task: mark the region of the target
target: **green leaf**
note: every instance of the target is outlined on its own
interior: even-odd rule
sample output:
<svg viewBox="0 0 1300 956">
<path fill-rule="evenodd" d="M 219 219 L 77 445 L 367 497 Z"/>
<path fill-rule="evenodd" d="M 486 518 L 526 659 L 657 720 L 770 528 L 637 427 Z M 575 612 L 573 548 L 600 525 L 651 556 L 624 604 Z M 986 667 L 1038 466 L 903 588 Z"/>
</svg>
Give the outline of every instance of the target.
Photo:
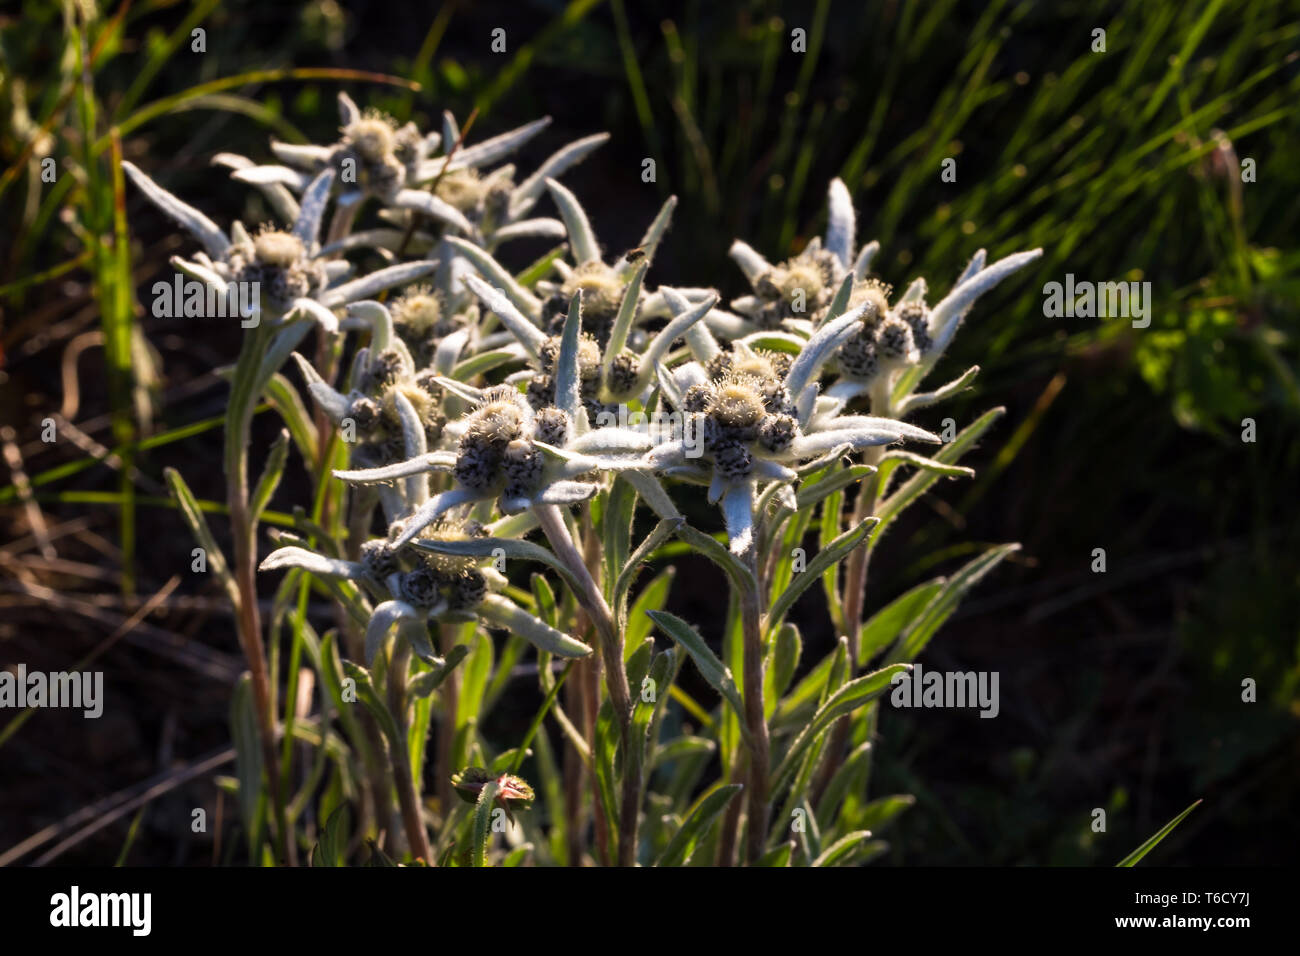
<svg viewBox="0 0 1300 956">
<path fill-rule="evenodd" d="M 835 772 L 826 786 L 816 807 L 816 814 L 819 819 L 830 821 L 834 820 L 846 793 L 859 772 L 864 769 L 870 758 L 872 746 L 870 740 L 856 746 Z M 869 829 L 865 824 L 854 828 Z"/>
<path fill-rule="evenodd" d="M 808 674 L 801 678 L 792 691 L 779 702 L 771 722 L 774 728 L 795 722 L 806 710 L 816 706 L 819 696 L 826 685 L 833 657 L 828 654 L 819 661 Z"/>
<path fill-rule="evenodd" d="M 282 429 L 279 435 L 272 445 L 266 462 L 250 501 L 250 514 L 252 522 L 257 522 L 274 493 L 282 477 L 287 459 L 290 433 L 287 429 Z"/>
<path fill-rule="evenodd" d="M 942 476 L 932 471 L 921 471 L 911 477 L 881 502 L 875 513 L 881 522 L 871 532 L 871 542 L 873 546 L 888 526 L 896 517 L 935 483 Z M 987 412 L 960 432 L 954 439 L 933 456 L 933 460 L 942 464 L 955 464 L 1005 412 L 1005 408 L 996 408 Z"/>
<path fill-rule="evenodd" d="M 677 535 L 689 546 L 702 553 L 726 572 L 738 590 L 742 592 L 756 589 L 757 585 L 753 573 L 725 546 L 712 537 L 701 532 L 688 524 L 683 523 L 676 530 Z"/>
<path fill-rule="evenodd" d="M 499 788 L 495 779 L 485 784 L 479 794 L 472 821 L 471 867 L 486 867 L 488 847 L 492 832 L 492 818 L 496 794 Z"/>
<path fill-rule="evenodd" d="M 870 529 L 878 521 L 873 516 L 862 521 L 857 527 L 843 533 L 820 550 L 804 571 L 795 575 L 791 582 L 773 604 L 766 617 L 766 626 L 770 628 L 779 623 L 803 591 L 820 579 L 823 573 L 841 561 L 855 548 L 863 542 Z"/>
<path fill-rule="evenodd" d="M 168 467 L 163 473 L 181 514 L 195 539 L 204 550 L 207 564 L 217 576 L 232 604 L 238 607 L 240 598 L 236 582 L 223 553 L 217 543 L 195 498 L 178 471 Z"/>
<path fill-rule="evenodd" d="M 874 473 L 877 469 L 868 465 L 855 465 L 826 473 L 824 477 L 812 483 L 805 481 L 801 483 L 796 498 L 800 511 L 813 506 L 831 494 L 858 482 Z"/>
<path fill-rule="evenodd" d="M 250 859 L 256 860 L 256 848 L 260 840 L 261 825 L 263 756 L 256 712 L 254 705 L 250 674 L 244 673 L 236 684 L 232 694 L 230 713 L 231 728 L 236 757 L 236 774 L 239 784 L 238 797 L 241 816 L 249 841 Z"/>
<path fill-rule="evenodd" d="M 472 717 L 481 717 L 479 711 L 493 665 L 494 651 L 492 639 L 482 633 L 474 633 L 472 640 L 472 646 L 461 678 L 455 724 L 458 729 L 465 727 Z"/>
<path fill-rule="evenodd" d="M 312 857 L 312 867 L 346 867 L 346 850 L 350 829 L 350 813 L 347 804 L 342 804 L 335 809 L 328 818 Z"/>
<path fill-rule="evenodd" d="M 1182 822 L 1203 800 L 1199 799 L 1170 821 L 1156 833 L 1118 863 L 1116 867 L 1133 867 Z"/>
<path fill-rule="evenodd" d="M 738 718 L 743 719 L 743 705 L 732 673 L 713 652 L 698 633 L 683 620 L 667 612 L 650 610 L 649 616 L 663 632 L 683 646 L 706 681 L 731 704 Z"/>
<path fill-rule="evenodd" d="M 397 867 L 398 865 L 393 859 L 383 852 L 372 839 L 368 843 L 371 853 L 366 865 L 368 867 Z"/>
<path fill-rule="evenodd" d="M 906 465 L 914 467 L 923 472 L 928 472 L 938 477 L 954 478 L 963 477 L 971 477 L 975 474 L 974 469 L 964 466 L 949 464 L 913 452 L 901 450 L 892 450 L 885 453 L 879 468 L 879 487 L 887 488 L 895 470 Z"/>
<path fill-rule="evenodd" d="M 849 834 L 836 841 L 822 852 L 811 864 L 812 867 L 827 867 L 851 864 L 872 835 L 869 831 L 861 830 Z"/>
<path fill-rule="evenodd" d="M 468 382 L 477 376 L 500 366 L 518 360 L 518 354 L 512 349 L 499 349 L 479 353 L 459 363 L 452 369 L 449 377 L 457 381 Z"/>
<path fill-rule="evenodd" d="M 600 708 L 596 723 L 594 745 L 592 749 L 592 767 L 597 786 L 596 793 L 599 799 L 599 807 L 596 812 L 602 812 L 608 824 L 608 852 L 611 860 L 617 859 L 618 853 L 617 841 L 618 837 L 619 802 L 617 792 L 619 777 L 616 766 L 617 751 L 621 736 L 610 700 L 606 699 Z M 629 661 L 629 671 L 633 670 L 633 663 Z"/>
<path fill-rule="evenodd" d="M 548 625 L 500 595 L 490 594 L 478 605 L 478 613 L 481 619 L 490 625 L 508 630 L 525 638 L 539 648 L 565 658 L 580 658 L 591 654 L 593 648 Z"/>
<path fill-rule="evenodd" d="M 571 663 L 554 682 L 516 751 L 515 759 L 509 769 L 510 773 L 514 774 L 518 773 L 533 741 L 546 715 L 554 704 L 560 690 L 572 669 Z M 549 666 L 549 661 L 545 664 Z"/>
<path fill-rule="evenodd" d="M 604 580 L 606 588 L 616 585 L 617 580 L 628 571 L 628 557 L 631 546 L 631 533 L 637 495 L 635 488 L 627 482 L 616 477 L 606 497 L 601 522 L 603 548 Z M 616 605 L 616 600 L 612 593 L 606 595 L 611 605 Z"/>
<path fill-rule="evenodd" d="M 754 865 L 760 867 L 789 867 L 796 845 L 795 841 L 791 840 L 763 854 Z"/>
<path fill-rule="evenodd" d="M 344 660 L 342 664 L 346 676 L 355 682 L 358 700 L 374 715 L 391 746 L 397 747 L 406 745 L 391 714 L 375 690 L 370 673 L 364 668 L 352 661 Z"/>
<path fill-rule="evenodd" d="M 863 667 L 880 651 L 892 643 L 935 597 L 946 582 L 946 578 L 940 577 L 913 588 L 891 602 L 868 619 L 862 627 L 859 640 L 857 667 Z"/>
<path fill-rule="evenodd" d="M 648 615 L 648 611 L 661 609 L 666 602 L 676 571 L 675 566 L 669 565 L 639 592 L 629 612 L 625 615 L 626 621 L 624 630 L 625 640 L 625 656 L 629 656 L 649 635 L 654 624 Z"/>
<path fill-rule="evenodd" d="M 863 807 L 855 822 L 857 826 L 879 833 L 892 822 L 913 806 L 916 802 L 916 798 L 909 794 L 898 794 L 877 798 Z"/>
<path fill-rule="evenodd" d="M 939 591 L 899 637 L 887 657 L 888 664 L 915 660 L 939 628 L 955 610 L 965 593 L 986 575 L 1009 554 L 1019 549 L 1020 545 L 1012 543 L 993 548 L 968 563 L 943 583 Z"/>
<path fill-rule="evenodd" d="M 534 847 L 533 843 L 523 843 L 511 850 L 502 861 L 501 866 L 504 868 L 511 868 L 520 867 L 526 860 L 529 854 L 533 851 Z"/>
<path fill-rule="evenodd" d="M 683 519 L 666 519 L 659 522 L 630 556 L 626 557 L 615 569 L 618 573 L 615 582 L 613 597 L 616 603 L 622 601 L 645 562 L 654 551 L 684 523 Z"/>
<path fill-rule="evenodd" d="M 793 624 L 785 624 L 779 630 L 771 645 L 768 662 L 765 671 L 764 699 L 766 703 L 767 717 L 770 718 L 777 704 L 792 680 L 801 656 L 802 642 L 798 628 Z"/>
<path fill-rule="evenodd" d="M 552 628 L 556 627 L 558 618 L 556 598 L 547 580 L 542 574 L 534 573 L 531 577 L 531 587 L 534 598 L 536 610 L 540 620 Z"/>
<path fill-rule="evenodd" d="M 787 777 L 794 771 L 798 757 L 827 731 L 837 718 L 855 710 L 886 691 L 890 686 L 894 675 L 911 669 L 909 664 L 894 664 L 845 684 L 830 697 L 817 711 L 812 720 L 796 738 L 772 777 L 772 792 L 778 790 Z"/>
<path fill-rule="evenodd" d="M 654 865 L 658 867 L 682 866 L 689 862 L 701 839 L 705 837 L 715 821 L 729 803 L 743 788 L 740 784 L 718 785 L 700 797 L 691 809 L 681 827 L 673 836 Z"/>
<path fill-rule="evenodd" d="M 412 678 L 408 686 L 408 693 L 414 699 L 426 697 L 432 694 L 467 656 L 469 652 L 468 646 L 461 644 L 453 647 L 445 656 L 442 664 L 435 666 L 431 670 L 420 673 Z"/>
</svg>

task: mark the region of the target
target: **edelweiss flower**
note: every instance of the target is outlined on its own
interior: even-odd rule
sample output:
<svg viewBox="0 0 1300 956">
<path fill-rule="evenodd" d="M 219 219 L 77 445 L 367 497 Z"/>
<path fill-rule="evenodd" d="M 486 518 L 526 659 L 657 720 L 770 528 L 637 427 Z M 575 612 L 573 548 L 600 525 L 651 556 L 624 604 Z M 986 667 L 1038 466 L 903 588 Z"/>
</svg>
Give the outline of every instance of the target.
<svg viewBox="0 0 1300 956">
<path fill-rule="evenodd" d="M 481 170 L 522 146 L 551 123 L 547 117 L 472 146 L 456 149 L 453 156 L 431 157 L 440 145 L 450 152 L 461 137 L 453 116 L 444 113 L 444 132 L 423 134 L 410 122 L 399 128 L 393 119 L 375 111 L 362 112 L 345 93 L 339 93 L 340 140 L 330 145 L 290 145 L 272 141 L 271 147 L 281 165 L 257 165 L 237 154 L 221 154 L 213 160 L 234 170 L 232 178 L 260 187 L 272 202 L 284 202 L 284 190 L 301 193 L 318 173 L 331 168 L 338 174 L 340 207 L 353 217 L 362 200 L 372 197 L 383 203 L 396 228 L 369 230 L 342 237 L 343 229 L 331 229 L 330 248 L 352 248 L 368 245 L 395 250 L 402 242 L 412 249 L 427 250 L 436 239 L 425 234 L 407 235 L 411 212 L 427 215 L 476 244 L 492 249 L 506 240 L 528 236 L 563 237 L 563 224 L 551 218 L 524 219 L 541 195 L 545 178 L 560 175 L 608 139 L 608 134 L 598 134 L 573 142 L 550 157 L 535 174 L 516 186 L 513 166 L 507 165 L 485 173 Z"/>
<path fill-rule="evenodd" d="M 582 330 L 576 343 L 580 400 L 591 416 L 614 411 L 617 406 L 645 396 L 655 379 L 655 368 L 678 338 L 686 336 L 689 342 L 703 327 L 696 324 L 713 314 L 719 296 L 710 290 L 682 290 L 673 302 L 679 304 L 691 295 L 696 301 L 688 307 L 674 309 L 669 297 L 673 290 L 644 291 L 644 278 L 670 220 L 676 200 L 671 196 L 649 227 L 638 248 L 642 254 L 632 261 L 622 256 L 613 266 L 603 262 L 587 216 L 574 195 L 557 182 L 546 182 L 562 213 L 578 265 L 572 266 L 556 261 L 562 282 L 538 281 L 537 288 L 544 299 L 521 287 L 489 254 L 453 237 L 447 242 L 476 267 L 483 277 L 465 276 L 464 283 L 498 317 L 531 369 L 510 376 L 508 381 L 524 383 L 531 403 L 539 408 L 555 402 L 555 367 L 564 328 L 575 297 L 581 297 Z M 639 328 L 639 324 L 663 318 L 670 321 L 653 335 Z M 488 337 L 483 345 L 500 343 L 496 337 Z"/>
<path fill-rule="evenodd" d="M 320 577 L 354 581 L 379 603 L 369 606 L 365 655 L 367 667 L 372 664 L 394 626 L 422 659 L 441 666 L 442 660 L 435 656 L 428 632 L 429 621 L 461 623 L 479 619 L 523 636 L 537 646 L 563 658 L 585 657 L 592 650 L 586 645 L 540 621 L 500 593 L 508 582 L 493 566 L 481 564 L 490 551 L 474 555 L 444 553 L 440 548 L 453 548 L 458 544 L 495 541 L 488 530 L 472 521 L 446 519 L 423 529 L 417 539 L 397 543 L 395 526 L 388 539 L 373 539 L 362 544 L 360 561 L 338 560 L 295 545 L 278 548 L 260 564 L 261 571 L 298 567 Z"/>
<path fill-rule="evenodd" d="M 287 231 L 267 227 L 252 236 L 238 219 L 232 224 L 229 236 L 205 215 L 167 191 L 131 163 L 123 161 L 123 168 L 147 198 L 199 240 L 205 249 L 190 261 L 174 256 L 171 261 L 176 269 L 214 288 L 219 295 L 228 296 L 232 282 L 259 283 L 262 309 L 274 319 L 310 317 L 328 331 L 338 330 L 338 319 L 331 310 L 429 274 L 437 263 L 417 262 L 386 267 L 357 280 L 345 281 L 353 269 L 348 262 L 329 258 L 320 247 L 318 236 L 334 173 L 328 169 L 318 175 L 305 189 L 300 207 L 295 201 L 291 226 Z"/>
<path fill-rule="evenodd" d="M 730 351 L 717 351 L 702 364 L 693 361 L 660 378 L 664 396 L 681 415 L 681 426 L 669 441 L 658 443 L 644 458 L 648 469 L 709 485 L 709 501 L 721 502 L 733 552 L 742 554 L 752 545 L 753 509 L 761 486 L 779 482 L 789 505 L 789 484 L 799 478 L 797 468 L 867 447 L 891 443 L 906 438 L 935 442 L 941 440 L 928 431 L 886 418 L 838 415 L 818 403 L 816 377 L 850 324 L 859 320 L 858 309 L 817 331 L 796 357 L 752 349 L 743 342 L 734 343 Z"/>
</svg>

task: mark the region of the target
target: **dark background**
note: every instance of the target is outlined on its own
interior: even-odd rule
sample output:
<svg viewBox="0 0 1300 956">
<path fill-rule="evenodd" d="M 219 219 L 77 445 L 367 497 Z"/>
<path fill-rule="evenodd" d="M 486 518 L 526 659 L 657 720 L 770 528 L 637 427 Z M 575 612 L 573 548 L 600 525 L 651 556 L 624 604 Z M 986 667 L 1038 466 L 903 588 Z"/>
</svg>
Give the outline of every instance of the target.
<svg viewBox="0 0 1300 956">
<path fill-rule="evenodd" d="M 887 862 L 902 864 L 1112 864 L 1198 797 L 1204 802 L 1151 859 L 1186 865 L 1290 862 L 1296 838 L 1300 594 L 1296 240 L 1300 181 L 1296 10 L 1283 3 L 934 3 L 230 3 L 206 4 L 207 52 L 169 54 L 132 108 L 218 77 L 282 66 L 346 66 L 419 80 L 419 93 L 359 82 L 276 82 L 229 91 L 262 106 L 257 116 L 209 106 L 161 115 L 124 135 L 124 154 L 217 220 L 267 218 L 249 191 L 206 164 L 221 149 L 265 160 L 267 135 L 333 141 L 336 90 L 430 129 L 448 108 L 462 121 L 478 105 L 471 143 L 547 113 L 554 123 L 518 157 L 525 172 L 569 139 L 608 129 L 613 140 L 567 176 L 609 254 L 633 246 L 665 195 L 682 200 L 652 277 L 658 284 L 715 285 L 730 297 L 747 291 L 725 250 L 739 236 L 776 260 L 823 230 L 826 182 L 844 175 L 858 208 L 859 240 L 881 239 L 876 271 L 898 287 L 923 274 L 937 300 L 979 246 L 995 256 L 1041 244 L 1045 258 L 978 303 L 934 383 L 981 364 L 977 388 L 917 422 L 931 428 L 949 414 L 961 425 L 995 404 L 1008 412 L 969 461 L 978 478 L 942 484 L 895 529 L 873 559 L 869 609 L 998 541 L 1020 541 L 1024 549 L 978 588 L 927 651 L 924 666 L 1000 672 L 1001 715 L 983 721 L 972 711 L 884 712 L 873 790 L 918 797 L 892 832 Z M 117 511 L 84 498 L 117 490 L 116 473 L 101 464 L 38 486 L 46 521 L 61 532 L 56 563 L 34 559 L 25 512 L 0 501 L 0 664 L 64 670 L 103 643 L 109 703 L 98 722 L 46 710 L 0 744 L 0 852 L 84 806 L 227 746 L 229 686 L 243 665 L 219 593 L 188 573 L 191 539 L 174 512 L 151 504 L 165 466 L 179 467 L 199 498 L 221 500 L 220 445 L 214 430 L 139 453 L 137 546 L 124 554 Z M 29 476 L 85 458 L 85 450 L 39 442 L 40 420 L 67 400 L 59 375 L 69 344 L 98 325 L 93 279 L 84 268 L 15 288 L 20 280 L 74 258 L 93 238 L 76 229 L 87 209 L 75 184 L 45 219 L 24 174 L 1 197 L 8 235 L 0 236 L 1 421 L 14 427 Z M 155 434 L 222 414 L 226 393 L 211 372 L 237 352 L 230 332 L 141 315 L 139 325 L 156 354 Z M 20 79 L 37 124 L 57 105 L 66 39 L 58 5 L 34 2 L 0 20 L 6 112 Z M 105 125 L 154 49 L 196 9 L 193 4 L 133 3 L 93 77 Z M 1041 287 L 1072 272 L 1081 280 L 1150 280 L 1155 304 L 1151 328 L 1137 331 L 1121 320 L 1044 318 Z M 205 863 L 211 848 L 189 840 L 189 807 L 212 802 L 208 776 L 147 805 L 129 863 Z M 127 192 L 136 284 L 144 291 L 187 246 L 134 191 Z M 700 559 L 682 558 L 670 606 L 704 627 L 719 615 L 717 571 Z M 112 448 L 102 353 L 92 346 L 78 362 L 80 428 Z M 126 843 L 130 814 L 59 856 L 59 861 L 112 862 Z M 810 662 L 833 642 L 813 588 L 797 610 Z M 127 564 L 142 599 L 182 575 L 165 608 L 123 634 L 139 603 L 118 588 Z M 496 713 L 486 732 L 508 739 L 537 703 L 527 695 Z M 13 115 L 0 136 L 0 166 L 18 163 L 29 136 Z M 79 150 L 77 130 L 59 121 L 50 154 Z M 308 488 L 287 479 L 271 506 L 286 508 Z M 263 415 L 253 445 L 261 455 L 278 428 Z M 1234 183 L 1240 158 L 1256 160 L 1256 182 Z M 958 158 L 957 183 L 940 181 L 940 160 Z M 789 51 L 793 28 L 808 30 L 808 53 Z M 1093 807 L 1108 809 L 1107 833 L 1090 832 Z M 658 182 L 641 183 L 642 158 L 656 158 Z M 489 51 L 493 28 L 507 30 L 507 53 Z M 1089 571 L 1095 547 L 1106 548 L 1107 573 Z M 1258 702 L 1240 701 L 1245 677 L 1258 681 Z M 1094 28 L 1107 29 L 1107 53 L 1091 52 Z M 1257 442 L 1240 441 L 1244 417 L 1256 420 Z M 547 249 L 521 246 L 517 268 Z"/>
</svg>

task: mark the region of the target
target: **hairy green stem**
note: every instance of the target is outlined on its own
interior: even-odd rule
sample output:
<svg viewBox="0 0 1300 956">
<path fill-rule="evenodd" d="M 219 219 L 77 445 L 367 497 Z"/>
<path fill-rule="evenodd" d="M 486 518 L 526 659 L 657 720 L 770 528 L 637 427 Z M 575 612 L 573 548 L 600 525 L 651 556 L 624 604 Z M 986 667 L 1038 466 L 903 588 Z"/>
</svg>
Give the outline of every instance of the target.
<svg viewBox="0 0 1300 956">
<path fill-rule="evenodd" d="M 556 554 L 573 572 L 580 586 L 579 597 L 596 630 L 604 664 L 605 678 L 614 711 L 619 721 L 624 775 L 619 817 L 618 861 L 621 866 L 635 866 L 641 783 L 641 774 L 635 770 L 641 762 L 631 759 L 630 748 L 635 745 L 631 735 L 632 703 L 624 659 L 624 640 L 614 622 L 613 615 L 583 556 L 579 552 L 558 508 L 552 505 L 541 505 L 535 508 L 542 528 Z"/>
<path fill-rule="evenodd" d="M 434 865 L 421 815 L 419 801 L 412 770 L 408 745 L 407 694 L 407 683 L 411 652 L 410 646 L 399 637 L 394 648 L 387 673 L 388 693 L 388 704 L 398 731 L 395 739 L 389 743 L 392 754 L 392 768 L 408 846 L 413 857 L 430 865 Z"/>
<path fill-rule="evenodd" d="M 864 622 L 865 594 L 871 550 L 870 536 L 850 554 L 846 566 L 843 620 L 848 644 L 848 679 L 853 679 L 857 671 L 861 629 Z M 825 791 L 847 749 L 851 725 L 849 717 L 842 717 L 834 724 L 812 792 L 814 806 Z M 879 502 L 881 489 L 878 475 L 874 473 L 867 477 L 855 500 L 847 528 L 854 528 L 873 514 Z M 888 391 L 886 387 L 872 395 L 872 414 L 882 417 L 893 417 L 893 408 Z M 884 446 L 874 446 L 864 452 L 863 463 L 875 467 L 883 461 Z"/>
<path fill-rule="evenodd" d="M 746 861 L 752 864 L 762 855 L 769 819 L 769 782 L 770 744 L 763 697 L 764 671 L 760 588 L 756 548 L 751 547 L 744 557 L 753 574 L 754 586 L 745 588 L 740 597 L 743 639 L 743 699 L 746 722 L 750 737 L 750 753 Z"/>
<path fill-rule="evenodd" d="M 297 862 L 296 842 L 289 833 L 285 803 L 278 772 L 278 757 L 275 744 L 276 730 L 256 589 L 256 523 L 249 511 L 248 452 L 254 396 L 237 404 L 232 402 L 226 421 L 226 455 L 227 497 L 233 540 L 233 572 L 239 597 L 236 619 L 238 637 L 248 663 L 258 716 L 260 739 L 276 824 L 277 850 L 280 860 L 294 867 Z M 270 330 L 263 324 L 244 340 L 235 375 L 236 383 L 243 377 L 256 376 Z"/>
</svg>

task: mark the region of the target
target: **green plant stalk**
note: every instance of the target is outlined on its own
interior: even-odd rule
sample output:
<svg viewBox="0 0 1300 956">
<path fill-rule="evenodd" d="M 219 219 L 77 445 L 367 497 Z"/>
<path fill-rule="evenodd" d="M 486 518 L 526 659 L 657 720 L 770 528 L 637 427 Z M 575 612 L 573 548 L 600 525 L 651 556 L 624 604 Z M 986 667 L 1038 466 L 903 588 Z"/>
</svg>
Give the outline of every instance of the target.
<svg viewBox="0 0 1300 956">
<path fill-rule="evenodd" d="M 857 675 L 861 628 L 864 622 L 865 592 L 872 544 L 867 539 L 850 554 L 846 567 L 843 623 L 847 631 L 849 680 Z M 852 722 L 847 716 L 839 719 L 830 734 L 822 765 L 812 790 L 814 805 L 820 800 L 847 749 Z M 878 474 L 872 473 L 857 495 L 847 527 L 856 527 L 873 514 L 879 502 L 881 489 Z M 885 400 L 879 403 L 873 395 L 872 414 L 892 418 L 893 406 L 886 389 L 880 389 L 878 395 Z M 863 464 L 878 467 L 884 455 L 884 446 L 874 446 L 863 453 Z M 886 406 L 877 410 L 878 403 Z"/>
<path fill-rule="evenodd" d="M 421 818 L 419 798 L 416 790 L 408 746 L 407 681 L 412 649 L 407 641 L 398 639 L 395 643 L 387 674 L 388 690 L 388 706 L 398 731 L 390 743 L 392 769 L 408 845 L 412 856 L 430 866 L 437 865 L 430 852 L 427 835 Z"/>
<path fill-rule="evenodd" d="M 770 812 L 768 791 L 769 785 L 770 741 L 764 706 L 764 650 L 762 634 L 762 617 L 757 550 L 752 544 L 744 558 L 753 575 L 754 586 L 746 588 L 740 596 L 743 640 L 743 699 L 750 740 L 748 815 L 746 850 L 746 861 L 753 865 L 763 854 Z"/>
<path fill-rule="evenodd" d="M 280 769 L 281 785 L 287 794 L 291 790 L 292 744 L 296 714 L 299 671 L 303 647 L 302 634 L 305 623 L 310 586 L 309 581 L 305 575 L 298 588 L 297 605 L 294 614 L 291 636 L 290 659 L 286 673 L 287 685 L 284 706 L 284 736 Z M 324 527 L 324 513 L 327 506 L 331 484 L 328 473 L 322 468 L 321 474 L 317 475 L 317 486 L 311 519 Z M 322 441 L 321 461 L 330 460 L 328 443 Z M 310 541 L 315 542 L 314 536 Z"/>
<path fill-rule="evenodd" d="M 450 766 L 456 732 L 455 719 L 459 701 L 460 669 L 454 668 L 440 687 L 442 711 L 438 724 L 438 743 L 437 760 L 441 765 L 437 773 L 437 795 L 441 816 L 444 823 L 450 816 L 455 798 L 451 784 L 451 775 L 458 769 Z M 445 624 L 440 627 L 441 652 L 446 656 L 456 644 L 457 626 Z"/>
<path fill-rule="evenodd" d="M 618 861 L 621 866 L 635 866 L 641 785 L 641 775 L 636 769 L 640 762 L 631 759 L 632 702 L 624 659 L 624 641 L 614 622 L 612 612 L 572 538 L 557 507 L 553 505 L 540 505 L 535 509 L 544 533 L 558 557 L 572 569 L 581 587 L 580 599 L 594 626 L 600 646 L 612 705 L 620 726 L 620 744 L 623 756 L 623 776 L 619 818 Z"/>
<path fill-rule="evenodd" d="M 289 837 L 285 803 L 277 771 L 276 734 L 256 590 L 256 525 L 250 512 L 247 453 L 255 395 L 252 388 L 270 335 L 268 323 L 263 320 L 245 337 L 232 384 L 232 399 L 226 423 L 225 465 L 228 503 L 233 539 L 233 570 L 240 599 L 236 611 L 237 633 L 250 669 L 268 780 L 276 822 L 278 849 L 281 860 L 296 866 L 296 842 Z"/>
</svg>

